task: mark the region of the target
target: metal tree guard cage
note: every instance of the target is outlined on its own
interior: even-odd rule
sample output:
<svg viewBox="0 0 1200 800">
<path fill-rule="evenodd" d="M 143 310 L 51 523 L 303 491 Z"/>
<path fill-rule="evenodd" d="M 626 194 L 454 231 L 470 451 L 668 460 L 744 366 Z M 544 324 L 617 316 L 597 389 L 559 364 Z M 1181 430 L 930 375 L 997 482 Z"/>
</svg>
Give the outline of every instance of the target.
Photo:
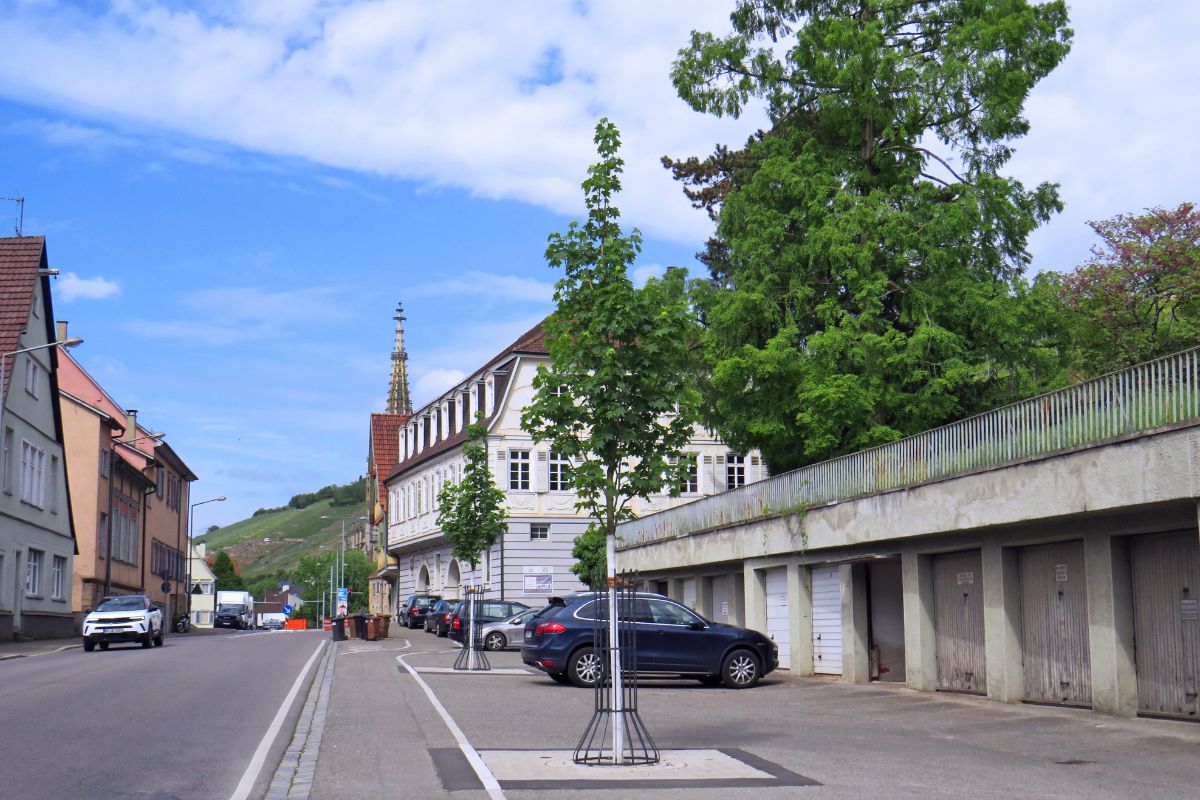
<svg viewBox="0 0 1200 800">
<path fill-rule="evenodd" d="M 596 610 L 593 647 L 602 664 L 610 664 L 611 626 L 615 625 L 621 667 L 617 687 L 614 692 L 612 669 L 604 668 L 601 677 L 595 684 L 595 703 L 594 712 L 573 754 L 574 763 L 584 765 L 641 765 L 657 763 L 660 759 L 659 750 L 639 714 L 637 700 L 637 657 L 635 621 L 638 603 L 636 574 L 627 572 L 613 578 L 607 590 L 594 592 L 593 606 Z M 614 727 L 620 731 L 614 738 Z"/>
<path fill-rule="evenodd" d="M 483 586 L 470 586 L 465 589 L 463 604 L 458 613 L 460 618 L 465 617 L 467 628 L 464 634 L 463 647 L 456 658 L 453 669 L 468 671 L 487 671 L 491 669 L 482 641 L 482 626 L 477 623 L 480 616 L 484 590 Z"/>
</svg>

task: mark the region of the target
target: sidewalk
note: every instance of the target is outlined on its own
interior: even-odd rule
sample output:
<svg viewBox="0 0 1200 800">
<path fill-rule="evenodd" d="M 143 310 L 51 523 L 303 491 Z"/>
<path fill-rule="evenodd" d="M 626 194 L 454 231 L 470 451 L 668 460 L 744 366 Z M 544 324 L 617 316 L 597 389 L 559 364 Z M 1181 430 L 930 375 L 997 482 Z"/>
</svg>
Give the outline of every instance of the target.
<svg viewBox="0 0 1200 800">
<path fill-rule="evenodd" d="M 65 638 L 45 639 L 26 641 L 0 640 L 0 662 L 12 659 L 42 655 L 72 649 L 80 649 L 83 643 L 80 636 Z M 168 638 L 179 636 L 209 635 L 214 633 L 215 629 L 207 628 L 194 628 L 185 634 L 176 634 L 170 631 L 165 632 Z"/>
</svg>

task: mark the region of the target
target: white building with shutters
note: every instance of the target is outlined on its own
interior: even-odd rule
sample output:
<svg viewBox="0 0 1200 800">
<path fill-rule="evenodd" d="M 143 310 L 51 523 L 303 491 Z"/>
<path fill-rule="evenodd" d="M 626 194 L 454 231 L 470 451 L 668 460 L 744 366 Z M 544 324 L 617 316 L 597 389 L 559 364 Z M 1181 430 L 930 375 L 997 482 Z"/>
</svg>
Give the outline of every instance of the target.
<svg viewBox="0 0 1200 800">
<path fill-rule="evenodd" d="M 506 348 L 468 378 L 416 412 L 399 431 L 399 463 L 385 481 L 387 496 L 387 546 L 398 567 L 395 602 L 401 602 L 412 593 L 428 592 L 456 598 L 464 584 L 486 585 L 488 598 L 519 601 L 538 607 L 548 599 L 585 588 L 571 571 L 573 540 L 589 526 L 587 516 L 575 508 L 576 496 L 566 483 L 567 463 L 520 428 L 521 412 L 533 399 L 532 381 L 539 366 L 550 362 L 540 324 Z M 456 562 L 437 524 L 439 491 L 445 484 L 460 481 L 465 463 L 462 450 L 466 427 L 482 410 L 488 430 L 488 459 L 496 483 L 505 493 L 509 513 L 508 530 L 473 573 L 469 564 Z M 637 515 L 659 511 L 766 477 L 758 453 L 736 454 L 713 435 L 700 428 L 685 450 L 696 460 L 693 478 L 678 498 L 663 494 L 635 504 Z"/>
</svg>

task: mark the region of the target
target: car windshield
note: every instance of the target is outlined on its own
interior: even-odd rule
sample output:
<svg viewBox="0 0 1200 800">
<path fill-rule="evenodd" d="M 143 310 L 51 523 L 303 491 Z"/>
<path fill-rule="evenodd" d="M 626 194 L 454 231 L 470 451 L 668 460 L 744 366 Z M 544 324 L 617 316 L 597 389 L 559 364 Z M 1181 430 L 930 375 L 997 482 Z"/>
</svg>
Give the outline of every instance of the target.
<svg viewBox="0 0 1200 800">
<path fill-rule="evenodd" d="M 121 611 L 142 610 L 146 610 L 146 601 L 144 597 L 138 596 L 125 596 L 106 599 L 99 604 L 95 610 L 104 612 Z"/>
</svg>

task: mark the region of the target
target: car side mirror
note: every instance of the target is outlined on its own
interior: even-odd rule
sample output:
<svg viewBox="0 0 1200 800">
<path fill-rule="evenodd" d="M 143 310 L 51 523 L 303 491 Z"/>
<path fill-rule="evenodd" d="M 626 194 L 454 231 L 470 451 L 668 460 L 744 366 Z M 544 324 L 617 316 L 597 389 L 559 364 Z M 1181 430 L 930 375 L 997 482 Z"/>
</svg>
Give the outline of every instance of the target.
<svg viewBox="0 0 1200 800">
<path fill-rule="evenodd" d="M 689 626 L 691 630 L 704 630 L 706 626 L 703 622 L 697 620 L 691 622 Z"/>
</svg>

